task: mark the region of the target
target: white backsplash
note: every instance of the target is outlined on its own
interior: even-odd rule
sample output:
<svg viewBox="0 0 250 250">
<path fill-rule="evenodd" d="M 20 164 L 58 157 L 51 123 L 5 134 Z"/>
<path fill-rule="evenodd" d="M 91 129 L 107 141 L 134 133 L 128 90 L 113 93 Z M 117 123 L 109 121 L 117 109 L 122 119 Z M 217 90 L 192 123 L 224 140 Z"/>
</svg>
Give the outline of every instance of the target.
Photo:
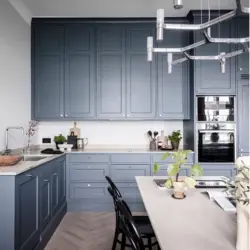
<svg viewBox="0 0 250 250">
<path fill-rule="evenodd" d="M 179 130 L 183 131 L 183 121 L 86 121 L 84 122 L 78 122 L 77 125 L 81 130 L 81 137 L 87 137 L 89 140 L 89 146 L 97 145 L 104 146 L 106 145 L 113 146 L 135 147 L 142 146 L 148 147 L 147 146 L 149 142 L 148 138 L 146 134 L 148 130 L 157 131 L 160 133 L 163 129 L 166 135 L 170 134 L 174 130 Z M 33 143 L 42 144 L 42 138 L 51 138 L 53 144 L 53 137 L 61 133 L 66 136 L 69 134 L 69 129 L 73 127 L 73 122 L 43 122 L 39 124 L 39 128 L 37 132 L 36 139 Z"/>
</svg>

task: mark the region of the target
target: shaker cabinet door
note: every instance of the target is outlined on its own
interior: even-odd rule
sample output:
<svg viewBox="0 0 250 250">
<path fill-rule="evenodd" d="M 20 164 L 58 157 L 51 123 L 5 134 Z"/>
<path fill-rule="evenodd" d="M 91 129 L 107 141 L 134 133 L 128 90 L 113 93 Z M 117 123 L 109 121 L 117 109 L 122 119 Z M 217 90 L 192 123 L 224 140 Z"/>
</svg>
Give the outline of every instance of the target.
<svg viewBox="0 0 250 250">
<path fill-rule="evenodd" d="M 220 61 L 208 60 L 194 60 L 194 76 L 195 82 L 196 94 L 200 95 L 207 94 L 212 94 L 216 95 L 221 94 L 236 94 L 235 62 L 235 57 L 226 60 L 226 69 L 225 73 L 221 73 L 220 66 Z M 213 44 L 207 44 L 199 47 L 195 49 L 195 55 L 200 56 L 212 56 L 220 54 L 222 52 L 229 53 L 227 52 L 235 51 L 236 46 L 231 44 L 219 44 L 215 43 Z M 235 37 L 234 31 L 235 23 L 233 19 L 229 21 L 225 21 L 217 25 L 211 26 L 211 36 L 216 38 L 217 37 L 227 38 L 230 37 Z M 195 42 L 199 41 L 204 40 L 204 36 L 203 36 L 201 31 L 195 31 L 194 34 Z M 196 22 L 200 23 L 201 19 L 196 20 Z M 206 20 L 202 20 L 205 22 Z"/>
<path fill-rule="evenodd" d="M 16 200 L 16 214 L 15 218 L 16 228 L 16 241 L 17 249 L 24 250 L 30 249 L 34 249 L 39 241 L 39 199 L 38 188 L 39 182 L 38 177 L 34 172 L 29 171 L 17 177 Z"/>
<path fill-rule="evenodd" d="M 95 107 L 94 103 L 95 97 L 95 52 L 94 29 L 92 25 L 86 24 L 80 24 L 74 23 L 72 24 L 67 24 L 66 27 L 65 64 L 65 118 L 93 118 L 95 114 Z"/>
<path fill-rule="evenodd" d="M 157 117 L 165 119 L 179 119 L 181 120 L 189 118 L 189 76 L 188 72 L 190 63 L 186 62 L 178 64 L 172 66 L 172 72 L 168 74 L 167 55 L 160 53 L 158 55 L 158 66 L 157 71 L 158 89 L 157 112 Z M 158 47 L 167 48 L 183 47 L 187 45 L 188 41 L 188 32 L 166 31 L 168 32 L 164 32 L 164 40 L 160 43 Z M 173 60 L 175 60 L 182 57 L 182 55 L 173 54 Z"/>
<path fill-rule="evenodd" d="M 39 189 L 40 201 L 39 211 L 40 217 L 40 229 L 42 234 L 44 230 L 45 230 L 51 219 L 51 186 L 50 173 L 46 173 L 40 177 L 40 185 Z"/>
<path fill-rule="evenodd" d="M 245 37 L 249 37 L 249 15 L 245 16 L 247 17 L 239 17 L 235 20 L 237 20 L 236 32 L 237 30 L 237 37 L 243 38 Z M 237 71 L 250 74 L 249 73 L 249 53 L 245 53 L 236 57 L 237 63 Z M 238 45 L 238 49 L 242 49 L 244 47 L 241 45 L 242 44 Z"/>
<path fill-rule="evenodd" d="M 64 112 L 63 108 L 64 104 L 64 89 L 63 91 L 64 83 L 64 30 L 63 26 L 45 24 L 37 26 L 33 30 L 33 38 L 34 42 L 32 52 L 32 101 L 33 102 L 32 109 L 32 115 L 33 119 L 40 120 L 59 119 L 63 118 Z"/>
<path fill-rule="evenodd" d="M 147 62 L 147 36 L 154 36 L 155 32 L 155 28 L 154 25 L 146 24 L 128 24 L 126 30 L 126 78 L 127 94 L 126 98 L 127 118 L 154 118 L 156 111 L 156 104 L 155 106 L 156 98 L 155 99 L 156 92 L 156 81 L 155 66 L 156 64 L 155 59 L 151 62 Z"/>
<path fill-rule="evenodd" d="M 249 141 L 249 118 L 250 120 L 249 113 L 249 104 L 250 106 L 249 99 L 249 81 L 248 79 L 246 80 L 242 80 L 237 84 L 239 84 L 238 89 L 238 96 L 237 94 L 238 102 L 238 148 L 240 153 L 248 153 L 250 152 Z"/>
<path fill-rule="evenodd" d="M 124 25 L 117 24 L 101 25 L 101 24 L 97 26 L 97 116 L 99 119 L 106 118 L 125 118 L 125 30 Z"/>
</svg>

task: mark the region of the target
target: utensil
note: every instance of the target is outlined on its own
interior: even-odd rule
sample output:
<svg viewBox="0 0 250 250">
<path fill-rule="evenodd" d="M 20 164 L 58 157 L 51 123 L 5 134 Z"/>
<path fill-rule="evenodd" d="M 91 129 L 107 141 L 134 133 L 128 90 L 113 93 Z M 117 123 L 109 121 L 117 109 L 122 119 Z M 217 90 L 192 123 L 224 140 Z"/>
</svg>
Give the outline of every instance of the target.
<svg viewBox="0 0 250 250">
<path fill-rule="evenodd" d="M 157 130 L 156 132 L 155 130 L 153 134 L 154 134 L 154 139 L 156 139 L 156 137 L 158 134 Z"/>
<path fill-rule="evenodd" d="M 152 135 L 152 131 L 148 131 L 147 133 L 151 140 L 153 139 Z"/>
</svg>

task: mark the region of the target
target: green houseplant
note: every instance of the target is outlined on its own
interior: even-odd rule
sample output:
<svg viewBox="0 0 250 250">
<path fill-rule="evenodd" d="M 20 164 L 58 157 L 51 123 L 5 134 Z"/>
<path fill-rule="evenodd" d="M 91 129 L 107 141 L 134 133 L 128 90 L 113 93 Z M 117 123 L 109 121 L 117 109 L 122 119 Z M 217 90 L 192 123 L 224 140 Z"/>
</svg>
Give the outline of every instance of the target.
<svg viewBox="0 0 250 250">
<path fill-rule="evenodd" d="M 57 135 L 59 136 L 54 136 L 54 141 L 56 145 L 56 148 L 59 149 L 58 145 L 61 144 L 65 143 L 66 142 L 66 138 L 61 134 Z"/>
<path fill-rule="evenodd" d="M 167 152 L 163 155 L 162 160 L 166 160 L 169 156 L 173 157 L 175 161 L 174 163 L 169 165 L 168 170 L 168 175 L 169 177 L 164 185 L 168 188 L 173 188 L 174 190 L 174 194 L 173 192 L 174 197 L 178 199 L 182 199 L 185 197 L 184 192 L 184 191 L 187 187 L 191 188 L 195 188 L 196 183 L 195 179 L 193 177 L 197 176 L 201 176 L 203 174 L 203 170 L 200 166 L 199 164 L 195 164 L 189 167 L 191 170 L 191 176 L 187 177 L 184 177 L 184 179 L 180 179 L 179 177 L 181 168 L 186 164 L 188 154 L 192 152 L 191 150 L 179 150 L 172 153 Z M 156 173 L 159 171 L 160 167 L 158 163 L 154 163 L 154 173 Z M 188 167 L 188 166 L 185 165 L 185 167 Z"/>
<path fill-rule="evenodd" d="M 168 136 L 169 139 L 171 143 L 173 151 L 174 150 L 178 150 L 179 146 L 179 144 L 181 140 L 182 139 L 180 130 L 174 130 L 171 135 Z"/>
</svg>

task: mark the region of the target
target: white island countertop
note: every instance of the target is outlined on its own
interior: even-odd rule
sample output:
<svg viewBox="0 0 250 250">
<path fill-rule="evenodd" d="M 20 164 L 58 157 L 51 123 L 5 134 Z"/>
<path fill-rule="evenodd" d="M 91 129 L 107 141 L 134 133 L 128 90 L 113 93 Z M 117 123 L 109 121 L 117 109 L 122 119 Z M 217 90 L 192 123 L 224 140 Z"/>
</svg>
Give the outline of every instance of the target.
<svg viewBox="0 0 250 250">
<path fill-rule="evenodd" d="M 157 188 L 152 179 L 156 179 L 159 177 L 135 177 L 146 209 L 161 248 L 161 250 L 181 250 L 185 249 L 190 250 L 236 250 L 236 221 L 235 216 L 222 210 L 218 205 L 210 200 L 198 190 L 193 189 L 187 192 L 187 197 L 182 200 L 177 200 L 171 197 L 172 191 L 170 190 L 161 190 Z"/>
</svg>

